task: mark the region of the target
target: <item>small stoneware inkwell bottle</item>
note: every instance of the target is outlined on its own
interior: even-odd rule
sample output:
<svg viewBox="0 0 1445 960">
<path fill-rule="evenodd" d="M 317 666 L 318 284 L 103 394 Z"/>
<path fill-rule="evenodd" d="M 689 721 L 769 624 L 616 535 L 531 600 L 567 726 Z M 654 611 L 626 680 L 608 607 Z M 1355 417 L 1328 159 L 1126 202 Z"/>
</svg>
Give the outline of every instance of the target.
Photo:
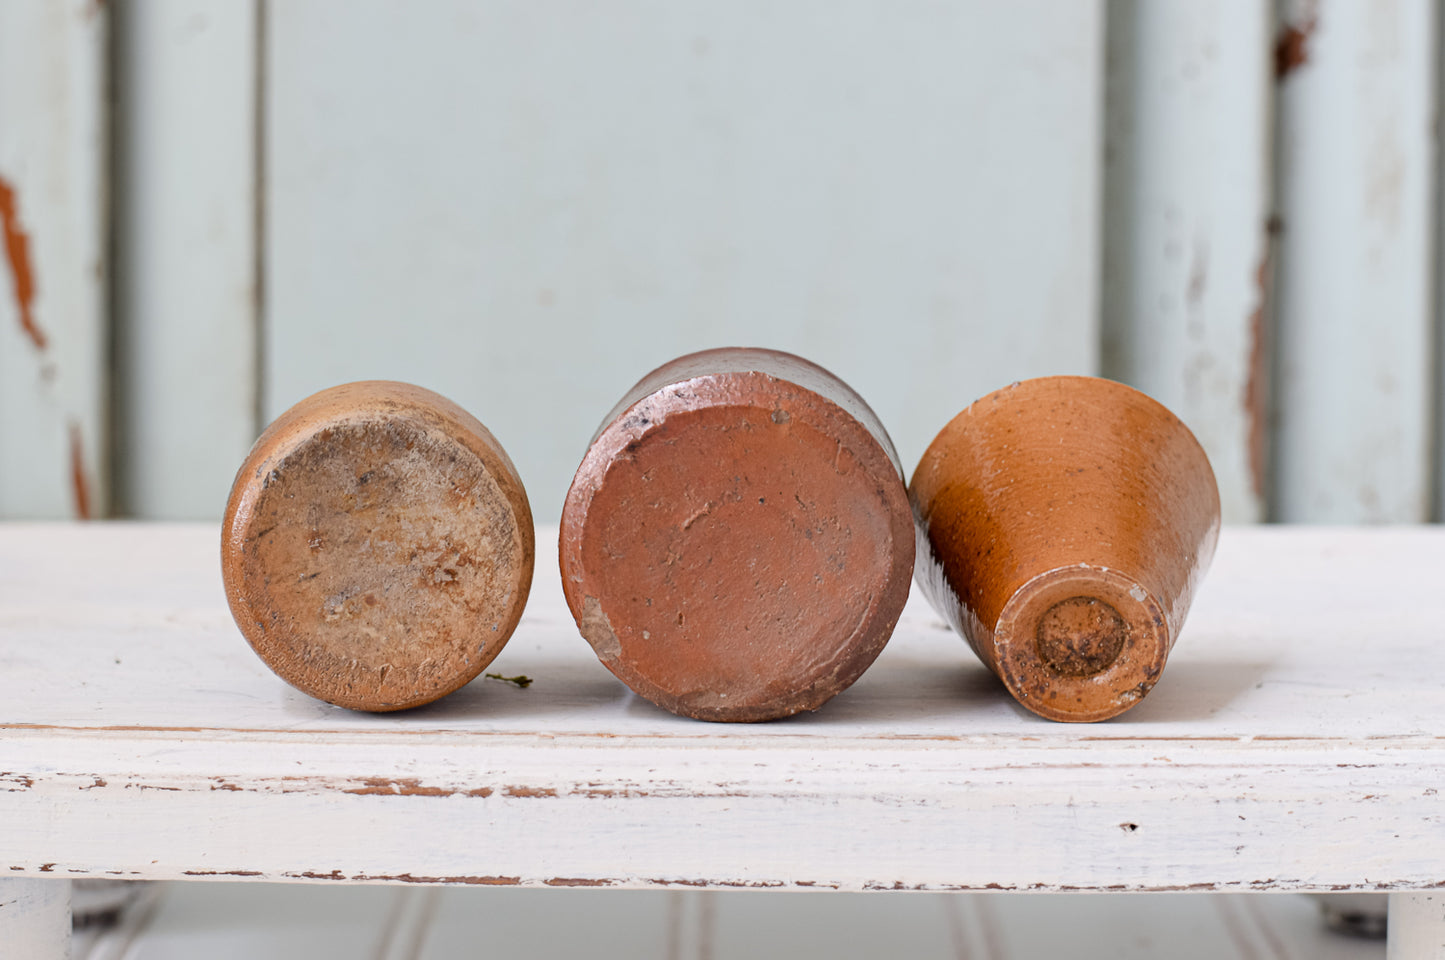
<svg viewBox="0 0 1445 960">
<path fill-rule="evenodd" d="M 1220 500 L 1209 460 L 1189 429 L 1160 403 L 1123 384 L 1090 377 L 1062 376 L 1023 381 L 983 397 L 952 420 L 932 442 L 913 475 L 910 493 L 919 528 L 919 582 L 933 604 L 1026 709 L 1053 720 L 1092 721 L 1113 717 L 1139 703 L 1157 681 L 1214 551 L 1220 523 Z"/>
<path fill-rule="evenodd" d="M 523 485 L 503 449 L 481 423 L 444 397 L 410 384 L 373 381 L 341 385 L 313 395 L 284 412 L 259 438 L 237 475 L 222 524 L 222 567 L 227 596 L 236 623 L 261 659 L 286 681 L 310 695 L 348 708 L 372 711 L 398 710 L 431 702 L 471 681 L 500 651 L 518 623 L 529 592 L 535 551 L 532 517 Z"/>
<path fill-rule="evenodd" d="M 897 455 L 878 418 L 852 389 L 826 370 L 798 357 L 770 350 L 731 348 L 686 355 L 646 375 L 611 411 L 594 437 L 566 497 L 561 524 L 560 557 L 565 597 L 580 629 L 603 663 L 636 692 L 673 713 L 713 721 L 763 721 L 815 709 L 856 680 L 885 646 L 906 601 L 914 557 L 912 521 Z"/>
</svg>

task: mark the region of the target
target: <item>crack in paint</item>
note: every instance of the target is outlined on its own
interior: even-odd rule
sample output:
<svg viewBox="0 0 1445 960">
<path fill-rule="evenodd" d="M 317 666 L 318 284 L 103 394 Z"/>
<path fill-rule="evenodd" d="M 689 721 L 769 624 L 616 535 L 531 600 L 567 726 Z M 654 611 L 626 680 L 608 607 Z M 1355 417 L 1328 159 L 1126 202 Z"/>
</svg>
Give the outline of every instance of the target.
<svg viewBox="0 0 1445 960">
<path fill-rule="evenodd" d="M 0 176 L 0 230 L 3 234 L 5 254 L 13 276 L 14 292 L 21 329 L 37 350 L 44 351 L 48 345 L 47 337 L 34 321 L 33 308 L 35 284 L 29 249 L 29 238 L 20 222 L 16 193 L 12 184 Z"/>
<path fill-rule="evenodd" d="M 91 501 L 84 462 L 83 444 L 80 425 L 72 420 L 69 426 L 69 447 L 70 467 L 74 513 L 79 520 L 91 520 Z"/>
<path fill-rule="evenodd" d="M 1250 347 L 1243 405 L 1248 425 L 1247 452 L 1252 491 L 1255 497 L 1263 503 L 1266 493 L 1266 477 L 1268 466 L 1268 417 L 1269 357 L 1266 318 L 1271 293 L 1270 268 L 1274 236 L 1279 232 L 1278 221 L 1272 218 L 1266 224 L 1265 248 L 1256 270 L 1255 283 L 1258 294 L 1256 305 L 1249 318 Z"/>
</svg>

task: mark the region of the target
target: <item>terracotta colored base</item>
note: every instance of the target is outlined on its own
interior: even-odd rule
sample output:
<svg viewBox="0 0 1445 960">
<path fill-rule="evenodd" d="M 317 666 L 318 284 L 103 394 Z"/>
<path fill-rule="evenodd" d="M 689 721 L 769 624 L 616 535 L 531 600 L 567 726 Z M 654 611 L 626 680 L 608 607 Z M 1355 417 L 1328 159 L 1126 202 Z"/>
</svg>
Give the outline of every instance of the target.
<svg viewBox="0 0 1445 960">
<path fill-rule="evenodd" d="M 581 631 L 604 664 L 635 691 L 674 713 L 705 720 L 758 722 L 816 708 L 854 681 L 882 650 L 906 600 L 914 549 L 910 515 L 898 465 L 880 425 L 876 434 L 847 408 L 871 412 L 840 380 L 798 357 L 758 350 L 719 350 L 682 358 L 645 378 L 604 425 L 580 467 L 564 507 L 560 551 L 566 597 Z"/>
<path fill-rule="evenodd" d="M 1023 706 L 1055 721 L 1093 721 L 1115 716 L 1138 703 L 1157 681 L 1187 613 L 1196 585 L 1212 556 L 1219 525 L 1219 498 L 1207 457 L 1187 428 L 1159 403 L 1124 385 L 1096 378 L 1052 377 L 1018 383 L 981 399 L 947 425 L 926 452 L 910 484 L 924 558 L 918 578 L 937 610 L 953 623 Z"/>
<path fill-rule="evenodd" d="M 259 439 L 237 475 L 223 524 L 222 569 L 234 619 L 259 656 L 283 679 L 312 696 L 356 710 L 397 710 L 432 702 L 473 679 L 499 652 L 519 621 L 530 587 L 534 558 L 533 520 L 521 482 L 502 449 L 481 424 L 447 399 L 413 385 L 365 381 L 332 388 L 300 402 L 277 419 Z"/>
</svg>

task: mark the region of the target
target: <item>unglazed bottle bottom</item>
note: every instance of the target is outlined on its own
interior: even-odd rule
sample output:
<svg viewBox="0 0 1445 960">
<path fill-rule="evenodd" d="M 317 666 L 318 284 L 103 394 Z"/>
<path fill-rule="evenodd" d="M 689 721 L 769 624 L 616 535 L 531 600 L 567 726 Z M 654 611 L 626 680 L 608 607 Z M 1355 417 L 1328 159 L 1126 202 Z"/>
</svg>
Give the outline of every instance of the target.
<svg viewBox="0 0 1445 960">
<path fill-rule="evenodd" d="M 1162 608 L 1142 585 L 1121 572 L 1108 568 L 1080 564 L 1052 569 L 1034 577 L 1016 591 L 1005 606 L 994 629 L 997 673 L 1018 701 L 1034 713 L 1059 721 L 1090 722 L 1114 717 L 1133 706 L 1151 689 L 1163 670 L 1171 644 Z"/>
</svg>

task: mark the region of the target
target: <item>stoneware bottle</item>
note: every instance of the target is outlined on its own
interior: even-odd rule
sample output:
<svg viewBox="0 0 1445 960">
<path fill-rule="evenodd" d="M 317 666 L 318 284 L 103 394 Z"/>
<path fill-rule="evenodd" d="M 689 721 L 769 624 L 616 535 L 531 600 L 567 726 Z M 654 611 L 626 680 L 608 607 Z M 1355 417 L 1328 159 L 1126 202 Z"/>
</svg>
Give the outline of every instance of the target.
<svg viewBox="0 0 1445 960">
<path fill-rule="evenodd" d="M 712 721 L 763 721 L 815 709 L 856 680 L 882 650 L 905 604 L 914 562 L 914 535 L 899 460 L 878 418 L 852 389 L 823 368 L 792 354 L 730 347 L 683 356 L 646 375 L 609 414 L 590 445 L 567 495 L 561 522 L 560 557 L 565 597 L 582 633 L 605 665 L 637 693 L 677 714 Z"/>
<path fill-rule="evenodd" d="M 1158 679 L 1214 551 L 1220 523 L 1220 502 L 1213 473 L 1203 449 L 1185 425 L 1161 404 L 1123 384 L 1090 377 L 1064 376 L 1028 380 L 992 393 L 959 414 L 936 436 L 913 475 L 910 493 L 919 529 L 919 582 L 937 611 L 953 625 L 1023 706 L 1054 721 L 1094 721 L 1113 717 L 1139 703 Z"/>
<path fill-rule="evenodd" d="M 434 701 L 473 679 L 500 651 L 518 623 L 530 589 L 535 551 L 532 517 L 523 485 L 503 449 L 481 423 L 444 397 L 410 384 L 375 381 L 341 385 L 311 396 L 286 411 L 262 434 L 238 472 L 224 516 L 221 566 L 233 619 L 259 656 L 283 679 L 310 695 L 350 709 L 396 711 Z"/>
</svg>

